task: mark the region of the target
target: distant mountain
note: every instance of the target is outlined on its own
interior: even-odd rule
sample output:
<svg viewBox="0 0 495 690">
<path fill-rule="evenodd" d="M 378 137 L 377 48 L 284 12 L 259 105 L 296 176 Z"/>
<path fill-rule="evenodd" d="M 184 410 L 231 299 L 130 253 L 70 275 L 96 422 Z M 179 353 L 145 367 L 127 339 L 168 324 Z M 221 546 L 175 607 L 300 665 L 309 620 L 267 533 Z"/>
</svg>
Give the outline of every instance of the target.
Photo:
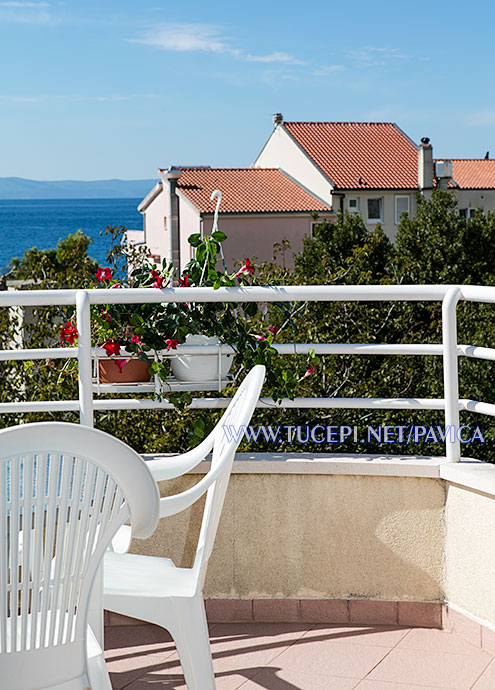
<svg viewBox="0 0 495 690">
<path fill-rule="evenodd" d="M 15 177 L 0 178 L 0 200 L 52 199 L 131 198 L 143 198 L 156 183 L 157 179 L 145 180 L 123 180 L 117 179 L 90 181 L 75 181 L 71 180 L 55 181 L 38 181 Z"/>
</svg>

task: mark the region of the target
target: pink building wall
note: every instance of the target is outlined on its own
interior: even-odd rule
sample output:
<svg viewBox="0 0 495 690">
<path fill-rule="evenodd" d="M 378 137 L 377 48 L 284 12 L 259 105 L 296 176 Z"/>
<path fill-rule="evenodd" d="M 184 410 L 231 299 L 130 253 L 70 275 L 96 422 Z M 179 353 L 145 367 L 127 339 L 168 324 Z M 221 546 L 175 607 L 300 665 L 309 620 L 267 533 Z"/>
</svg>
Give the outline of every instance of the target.
<svg viewBox="0 0 495 690">
<path fill-rule="evenodd" d="M 303 237 L 310 235 L 313 219 L 308 213 L 299 215 L 279 214 L 281 215 L 228 216 L 220 217 L 218 223 L 219 228 L 228 236 L 223 245 L 228 270 L 233 269 L 236 261 L 242 264 L 246 258 L 256 261 L 273 261 L 274 243 L 281 242 L 285 237 L 289 240 L 291 248 L 285 252 L 285 266 L 294 267 L 293 254 L 301 251 L 303 247 Z M 210 233 L 213 219 L 209 217 L 203 220 L 203 233 Z M 277 263 L 282 264 L 282 255 L 278 254 Z M 320 222 L 324 219 L 324 213 L 318 217 Z M 334 216 L 327 215 L 329 220 Z"/>
<path fill-rule="evenodd" d="M 287 267 L 294 267 L 293 254 L 301 251 L 303 247 L 303 238 L 311 234 L 312 224 L 315 222 L 310 213 L 288 213 L 286 214 L 219 215 L 218 227 L 228 236 L 223 246 L 228 269 L 233 270 L 237 262 L 242 264 L 246 258 L 256 261 L 273 261 L 274 253 L 274 244 L 286 238 L 290 243 L 290 249 L 278 254 L 276 262 Z M 168 189 L 158 194 L 145 210 L 146 243 L 151 255 L 169 260 L 170 246 L 169 228 L 170 214 Z M 191 258 L 191 247 L 187 240 L 191 234 L 200 232 L 206 234 L 211 232 L 213 221 L 213 214 L 209 215 L 202 219 L 198 209 L 179 191 L 180 207 L 180 248 L 181 268 L 182 270 Z M 320 213 L 318 219 L 320 223 L 324 218 L 335 219 L 332 213 Z"/>
<path fill-rule="evenodd" d="M 149 249 L 151 255 L 160 257 L 161 259 L 168 255 L 169 237 L 167 223 L 167 218 L 169 214 L 168 195 L 161 192 L 148 207 L 145 212 L 145 229 L 146 243 Z"/>
<path fill-rule="evenodd" d="M 188 241 L 188 237 L 192 234 L 201 232 L 201 219 L 198 209 L 189 202 L 180 196 L 180 253 L 181 269 L 185 267 L 192 257 L 192 248 Z"/>
</svg>

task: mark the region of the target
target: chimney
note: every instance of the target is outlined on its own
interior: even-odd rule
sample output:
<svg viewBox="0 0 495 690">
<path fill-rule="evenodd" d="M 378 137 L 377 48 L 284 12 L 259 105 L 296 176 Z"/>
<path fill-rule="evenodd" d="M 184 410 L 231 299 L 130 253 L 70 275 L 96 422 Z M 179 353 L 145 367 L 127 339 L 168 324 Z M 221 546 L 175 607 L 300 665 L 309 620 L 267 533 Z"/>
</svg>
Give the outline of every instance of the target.
<svg viewBox="0 0 495 690">
<path fill-rule="evenodd" d="M 171 166 L 165 171 L 159 171 L 159 175 L 163 182 L 167 181 L 169 186 L 169 215 L 168 219 L 169 241 L 169 259 L 173 264 L 177 275 L 180 275 L 180 211 L 179 198 L 176 193 L 178 180 L 183 172 L 175 166 Z"/>
<path fill-rule="evenodd" d="M 273 121 L 274 127 L 276 127 L 283 122 L 283 117 L 282 113 L 275 113 L 273 116 Z"/>
<path fill-rule="evenodd" d="M 418 150 L 418 186 L 420 190 L 429 189 L 433 189 L 433 151 L 428 137 L 423 137 L 421 140 L 421 144 Z"/>
<path fill-rule="evenodd" d="M 435 176 L 437 181 L 437 185 L 440 189 L 447 190 L 452 177 L 453 172 L 453 168 L 452 161 L 446 160 L 442 161 L 437 161 L 435 164 Z"/>
</svg>

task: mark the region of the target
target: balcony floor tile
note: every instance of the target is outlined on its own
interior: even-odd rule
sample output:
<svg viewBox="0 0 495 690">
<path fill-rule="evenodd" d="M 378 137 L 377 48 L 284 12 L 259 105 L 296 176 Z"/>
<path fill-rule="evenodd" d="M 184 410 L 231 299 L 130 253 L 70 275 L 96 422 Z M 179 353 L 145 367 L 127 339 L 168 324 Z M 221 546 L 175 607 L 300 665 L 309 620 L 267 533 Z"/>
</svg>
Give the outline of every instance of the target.
<svg viewBox="0 0 495 690">
<path fill-rule="evenodd" d="M 454 690 L 469 690 L 475 683 L 486 668 L 491 659 L 486 653 L 480 651 L 477 655 L 465 655 L 402 649 L 393 649 L 388 656 L 369 675 L 369 680 L 379 680 L 406 684 L 429 685 L 438 688 L 448 688 Z"/>
<path fill-rule="evenodd" d="M 210 625 L 210 635 L 217 690 L 486 690 L 495 688 L 495 661 L 492 655 L 464 641 L 455 634 L 432 629 L 410 629 L 391 626 L 351 625 L 340 626 L 281 623 L 231 623 Z M 168 633 L 152 625 L 122 626 L 106 628 L 105 642 L 107 662 L 114 690 L 186 690 L 177 653 Z"/>
</svg>

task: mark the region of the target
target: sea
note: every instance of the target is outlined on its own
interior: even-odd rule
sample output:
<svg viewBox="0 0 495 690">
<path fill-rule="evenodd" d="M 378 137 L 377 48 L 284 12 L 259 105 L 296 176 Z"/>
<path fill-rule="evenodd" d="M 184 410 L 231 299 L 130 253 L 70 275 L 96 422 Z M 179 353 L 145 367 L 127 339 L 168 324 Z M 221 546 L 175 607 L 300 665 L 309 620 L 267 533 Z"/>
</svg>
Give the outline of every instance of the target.
<svg viewBox="0 0 495 690">
<path fill-rule="evenodd" d="M 109 245 L 109 236 L 99 237 L 107 225 L 124 225 L 127 229 L 143 230 L 142 216 L 136 209 L 142 199 L 121 198 L 119 199 L 63 199 L 41 200 L 0 200 L 0 272 L 5 274 L 13 257 L 21 258 L 26 250 L 36 246 L 39 250 L 55 248 L 59 240 L 80 229 L 93 240 L 88 249 L 89 255 L 103 265 Z"/>
</svg>

